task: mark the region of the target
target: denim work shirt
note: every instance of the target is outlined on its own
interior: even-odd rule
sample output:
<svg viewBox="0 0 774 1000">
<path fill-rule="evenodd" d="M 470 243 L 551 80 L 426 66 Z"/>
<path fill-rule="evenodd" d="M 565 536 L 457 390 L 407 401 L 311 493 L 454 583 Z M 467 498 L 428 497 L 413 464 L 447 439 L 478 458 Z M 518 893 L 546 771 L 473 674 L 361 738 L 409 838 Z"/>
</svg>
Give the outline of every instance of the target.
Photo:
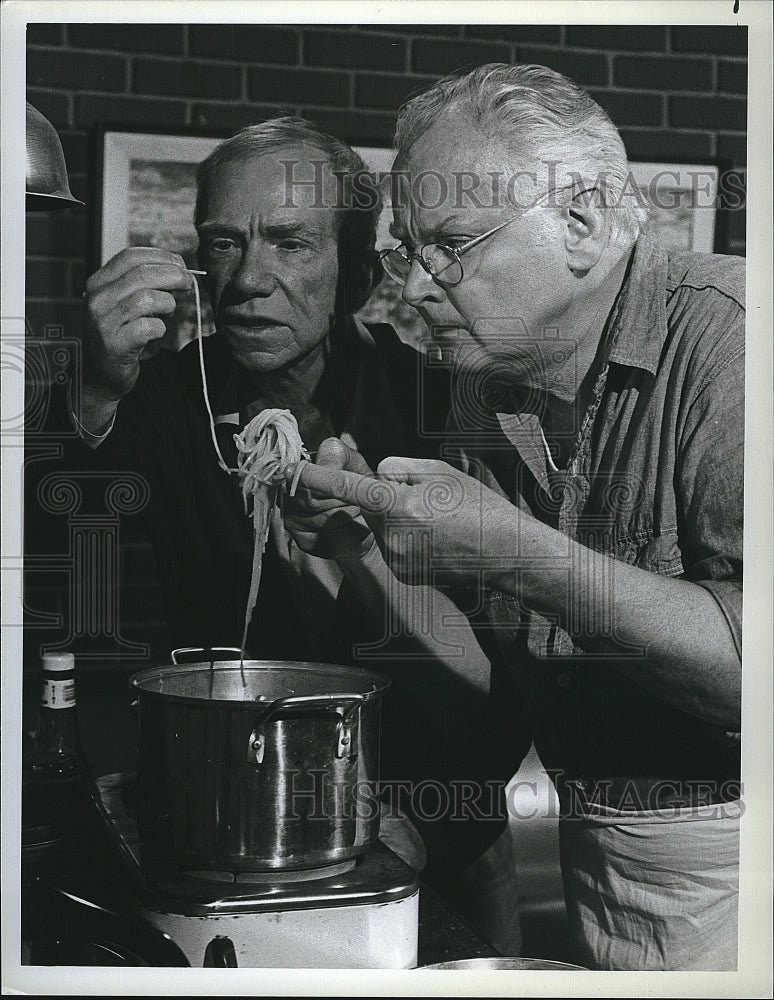
<svg viewBox="0 0 774 1000">
<path fill-rule="evenodd" d="M 647 233 L 634 247 L 626 277 L 606 326 L 607 362 L 597 374 L 593 399 L 576 437 L 572 461 L 559 476 L 551 467 L 538 416 L 530 413 L 492 413 L 476 432 L 456 405 L 449 423 L 451 450 L 464 470 L 522 509 L 588 547 L 649 572 L 689 580 L 709 590 L 723 612 L 741 656 L 743 525 L 744 336 L 744 260 L 734 257 L 663 251 Z M 623 655 L 594 656 L 583 650 L 558 625 L 524 607 L 515 596 L 488 590 L 485 599 L 489 627 L 494 634 L 521 711 L 546 769 L 555 773 L 561 794 L 564 778 L 583 784 L 621 778 L 733 781 L 739 772 L 739 736 L 689 715 L 647 692 L 617 668 Z"/>
</svg>

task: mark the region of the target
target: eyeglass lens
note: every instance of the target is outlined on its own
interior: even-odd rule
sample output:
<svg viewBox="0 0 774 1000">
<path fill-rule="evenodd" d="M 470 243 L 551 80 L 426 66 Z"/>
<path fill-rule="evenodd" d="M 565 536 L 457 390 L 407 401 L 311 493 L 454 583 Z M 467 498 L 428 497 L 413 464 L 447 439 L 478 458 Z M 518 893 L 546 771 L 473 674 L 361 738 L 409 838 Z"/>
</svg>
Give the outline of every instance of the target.
<svg viewBox="0 0 774 1000">
<path fill-rule="evenodd" d="M 428 244 L 421 249 L 421 260 L 430 274 L 441 278 L 445 283 L 454 284 L 460 282 L 462 275 L 461 264 L 455 255 L 447 248 L 440 244 Z M 405 284 L 409 276 L 412 261 L 397 249 L 391 249 L 384 253 L 382 259 L 384 267 L 388 274 L 401 284 Z"/>
</svg>

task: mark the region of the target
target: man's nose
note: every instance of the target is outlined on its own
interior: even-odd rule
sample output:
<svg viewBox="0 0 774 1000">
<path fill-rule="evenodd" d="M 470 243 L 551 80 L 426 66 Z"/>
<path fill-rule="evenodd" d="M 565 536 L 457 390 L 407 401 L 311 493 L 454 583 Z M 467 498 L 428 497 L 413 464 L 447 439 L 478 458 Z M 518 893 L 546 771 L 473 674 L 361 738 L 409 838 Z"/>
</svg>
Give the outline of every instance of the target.
<svg viewBox="0 0 774 1000">
<path fill-rule="evenodd" d="M 445 291 L 424 268 L 416 257 L 411 262 L 408 276 L 403 287 L 402 296 L 407 303 L 416 308 L 429 302 L 439 303 L 445 300 Z"/>
<path fill-rule="evenodd" d="M 275 286 L 277 274 L 276 263 L 271 247 L 258 240 L 252 240 L 247 246 L 232 279 L 233 288 L 240 294 L 249 295 L 270 295 Z"/>
</svg>

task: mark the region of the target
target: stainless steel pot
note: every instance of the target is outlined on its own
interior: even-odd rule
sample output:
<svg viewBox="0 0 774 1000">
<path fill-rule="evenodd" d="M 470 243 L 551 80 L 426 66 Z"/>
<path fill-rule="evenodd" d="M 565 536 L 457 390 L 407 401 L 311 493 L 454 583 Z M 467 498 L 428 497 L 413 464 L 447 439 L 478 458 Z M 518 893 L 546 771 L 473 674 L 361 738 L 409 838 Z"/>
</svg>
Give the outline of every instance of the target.
<svg viewBox="0 0 774 1000">
<path fill-rule="evenodd" d="M 358 668 L 316 663 L 222 659 L 239 650 L 174 650 L 171 665 L 146 670 L 129 678 L 138 700 L 138 828 L 144 859 L 167 861 L 184 868 L 236 872 L 314 868 L 345 862 L 364 852 L 378 837 L 379 726 L 382 696 L 391 683 L 385 676 Z"/>
</svg>

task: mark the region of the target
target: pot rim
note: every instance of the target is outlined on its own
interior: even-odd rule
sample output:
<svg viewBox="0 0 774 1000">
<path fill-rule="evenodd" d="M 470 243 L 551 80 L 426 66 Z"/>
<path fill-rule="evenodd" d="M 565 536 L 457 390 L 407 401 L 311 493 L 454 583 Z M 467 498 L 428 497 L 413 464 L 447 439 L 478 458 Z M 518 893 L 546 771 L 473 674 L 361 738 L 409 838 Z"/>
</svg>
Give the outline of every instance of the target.
<svg viewBox="0 0 774 1000">
<path fill-rule="evenodd" d="M 200 674 L 242 672 L 255 675 L 267 670 L 282 670 L 309 677 L 329 677 L 340 682 L 340 690 L 328 690 L 319 696 L 320 700 L 328 697 L 334 701 L 356 698 L 363 702 L 371 701 L 385 693 L 391 685 L 390 677 L 368 669 L 340 664 L 309 661 L 263 660 L 215 659 L 189 663 L 167 664 L 146 669 L 130 676 L 129 681 L 130 687 L 139 695 L 170 702 L 203 705 L 239 706 L 243 710 L 255 711 L 256 707 L 269 705 L 279 699 L 269 698 L 265 701 L 245 700 L 222 698 L 205 698 L 183 693 L 154 690 L 143 685 L 148 682 L 158 679 Z"/>
</svg>

